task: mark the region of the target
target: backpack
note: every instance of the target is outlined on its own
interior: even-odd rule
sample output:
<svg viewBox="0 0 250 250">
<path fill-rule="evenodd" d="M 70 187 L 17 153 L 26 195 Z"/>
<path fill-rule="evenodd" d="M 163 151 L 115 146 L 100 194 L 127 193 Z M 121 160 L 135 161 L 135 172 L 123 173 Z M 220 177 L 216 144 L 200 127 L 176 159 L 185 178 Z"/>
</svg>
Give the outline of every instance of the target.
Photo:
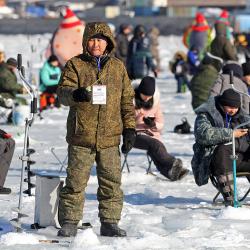
<svg viewBox="0 0 250 250">
<path fill-rule="evenodd" d="M 187 120 L 187 119 L 188 118 L 184 117 L 181 119 L 182 123 L 182 124 L 177 125 L 174 127 L 174 131 L 175 133 L 184 134 L 189 134 L 190 132 L 190 130 L 191 126 Z"/>
<path fill-rule="evenodd" d="M 194 155 L 193 156 L 191 161 L 191 165 L 194 178 L 197 185 L 200 186 L 204 185 L 208 183 L 209 177 L 211 173 L 210 169 L 210 165 L 213 154 L 213 153 L 215 146 L 209 147 L 204 147 L 197 143 L 196 142 L 193 146 Z"/>
</svg>

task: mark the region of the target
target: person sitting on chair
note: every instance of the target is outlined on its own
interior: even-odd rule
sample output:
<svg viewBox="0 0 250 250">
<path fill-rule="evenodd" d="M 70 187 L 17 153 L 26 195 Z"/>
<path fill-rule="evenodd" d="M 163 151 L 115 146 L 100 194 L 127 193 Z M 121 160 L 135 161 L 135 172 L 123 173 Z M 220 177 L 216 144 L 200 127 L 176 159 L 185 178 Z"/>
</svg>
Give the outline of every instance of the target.
<svg viewBox="0 0 250 250">
<path fill-rule="evenodd" d="M 135 87 L 135 100 L 134 100 L 136 116 L 136 130 L 137 134 L 135 142 L 133 147 L 139 149 L 146 150 L 148 155 L 150 156 L 159 172 L 166 177 L 172 181 L 180 180 L 186 175 L 190 172 L 185 168 L 183 166 L 181 159 L 178 159 L 168 153 L 164 145 L 161 140 L 161 131 L 164 125 L 164 120 L 162 111 L 160 105 L 159 94 L 159 90 L 155 91 L 155 78 L 149 76 L 145 76 L 142 80 L 139 86 Z"/>
<path fill-rule="evenodd" d="M 218 189 L 223 196 L 226 206 L 233 205 L 233 173 L 233 166 L 231 157 L 232 153 L 232 136 L 235 135 L 236 154 L 238 155 L 237 164 L 237 172 L 250 172 L 250 145 L 248 128 L 242 128 L 234 129 L 237 125 L 250 120 L 249 116 L 247 114 L 241 107 L 241 98 L 239 94 L 232 89 L 228 89 L 223 92 L 223 94 L 215 97 L 210 97 L 207 102 L 198 107 L 195 111 L 197 115 L 194 128 L 195 139 L 195 143 L 193 147 L 194 155 L 191 162 L 196 184 L 200 186 L 207 183 L 210 175 L 214 176 L 218 184 Z M 250 128 L 250 122 L 248 126 Z"/>
<path fill-rule="evenodd" d="M 25 100 L 16 96 L 17 94 L 21 94 L 25 92 L 25 91 L 24 87 L 20 84 L 18 84 L 17 79 L 15 72 L 15 71 L 17 67 L 17 63 L 16 59 L 12 58 L 9 58 L 6 62 L 6 64 L 3 60 L 0 64 L 0 106 L 1 106 L 5 108 L 12 108 L 14 101 L 16 101 L 20 103 L 21 104 L 26 104 Z"/>
<path fill-rule="evenodd" d="M 10 194 L 12 189 L 4 187 L 5 180 L 10 166 L 14 151 L 15 147 L 15 142 L 11 137 L 11 135 L 0 129 L 0 194 Z"/>
<path fill-rule="evenodd" d="M 40 90 L 42 93 L 40 99 L 40 108 L 41 110 L 46 109 L 48 105 L 53 105 L 55 101 L 55 97 L 58 85 L 59 80 L 61 75 L 61 70 L 59 66 L 59 62 L 57 57 L 55 55 L 51 55 L 45 63 L 40 71 Z"/>
</svg>

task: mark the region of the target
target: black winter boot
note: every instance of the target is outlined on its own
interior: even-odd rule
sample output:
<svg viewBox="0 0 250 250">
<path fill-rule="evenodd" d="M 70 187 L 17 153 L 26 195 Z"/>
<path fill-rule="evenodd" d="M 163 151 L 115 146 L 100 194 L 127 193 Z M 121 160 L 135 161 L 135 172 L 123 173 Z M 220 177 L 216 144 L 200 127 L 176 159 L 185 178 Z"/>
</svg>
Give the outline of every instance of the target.
<svg viewBox="0 0 250 250">
<path fill-rule="evenodd" d="M 101 226 L 100 231 L 101 236 L 116 237 L 125 237 L 127 236 L 126 231 L 118 227 L 117 223 L 113 223 L 101 222 Z"/>
<path fill-rule="evenodd" d="M 178 180 L 181 180 L 182 179 L 189 174 L 189 170 L 185 168 L 182 168 L 180 171 L 179 175 L 178 176 Z"/>
<path fill-rule="evenodd" d="M 67 237 L 76 236 L 77 232 L 77 224 L 69 223 L 64 223 L 61 228 L 58 232 L 58 234 L 56 235 L 63 237 Z"/>
<path fill-rule="evenodd" d="M 218 184 L 218 189 L 222 195 L 224 200 L 225 206 L 233 206 L 234 197 L 233 196 L 233 177 L 232 173 L 230 173 L 226 175 L 220 175 L 216 177 Z"/>
<path fill-rule="evenodd" d="M 175 181 L 179 180 L 183 178 L 187 175 L 189 171 L 187 169 L 183 168 L 183 165 L 181 159 L 178 159 L 178 158 L 174 160 L 172 167 L 168 172 L 168 177 L 171 181 Z"/>
<path fill-rule="evenodd" d="M 11 193 L 11 189 L 10 188 L 2 187 L 0 185 L 0 194 L 10 194 Z"/>
</svg>

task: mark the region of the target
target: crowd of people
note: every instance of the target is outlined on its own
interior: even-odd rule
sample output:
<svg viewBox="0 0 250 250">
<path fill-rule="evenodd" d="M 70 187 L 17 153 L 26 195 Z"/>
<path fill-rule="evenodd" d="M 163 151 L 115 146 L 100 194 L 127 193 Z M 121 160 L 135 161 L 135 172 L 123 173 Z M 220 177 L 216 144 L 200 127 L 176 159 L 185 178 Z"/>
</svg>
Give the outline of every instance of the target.
<svg viewBox="0 0 250 250">
<path fill-rule="evenodd" d="M 144 150 L 154 163 L 159 172 L 170 181 L 181 181 L 190 171 L 183 166 L 182 160 L 169 153 L 161 138 L 161 132 L 164 126 L 164 119 L 160 103 L 160 92 L 155 81 L 161 68 L 158 46 L 159 31 L 155 26 L 148 30 L 142 25 L 137 25 L 133 31 L 130 24 L 122 24 L 115 37 L 107 23 L 95 22 L 86 24 L 82 40 L 83 52 L 67 61 L 64 67 L 60 67 L 58 57 L 53 54 L 47 59 L 40 71 L 40 112 L 47 108 L 69 106 L 67 124 L 68 162 L 66 184 L 60 191 L 58 213 L 61 228 L 57 234 L 63 237 L 76 236 L 77 226 L 82 217 L 85 191 L 90 174 L 91 167 L 95 161 L 97 166 L 99 213 L 101 225 L 100 231 L 102 236 L 126 236 L 126 231 L 118 226 L 123 205 L 123 194 L 121 189 L 120 144 L 122 135 L 121 152 L 126 155 L 134 148 Z M 170 64 L 170 68 L 177 82 L 177 94 L 190 90 L 192 94 L 192 105 L 197 116 L 194 126 L 195 141 L 193 158 L 191 163 L 196 183 L 201 186 L 207 183 L 210 175 L 214 175 L 219 183 L 218 187 L 223 196 L 226 205 L 233 205 L 233 199 L 231 158 L 232 150 L 231 143 L 233 134 L 236 139 L 236 151 L 238 155 L 239 171 L 250 171 L 248 128 L 235 129 L 237 125 L 249 120 L 249 98 L 240 95 L 231 88 L 231 84 L 245 94 L 249 94 L 250 76 L 250 62 L 239 63 L 228 18 L 228 12 L 224 10 L 211 28 L 202 13 L 197 13 L 194 23 L 186 30 L 182 40 L 187 47 L 187 53 L 178 50 Z M 10 57 L 5 63 L 4 52 L 0 52 L 0 106 L 11 111 L 15 102 L 21 103 L 16 94 L 24 91 L 22 86 L 18 84 L 15 76 L 16 60 Z M 5 159 L 6 165 L 1 165 L 0 184 L 0 194 L 11 193 L 10 189 L 3 187 L 14 150 L 14 141 L 8 133 L 0 131 L 1 154 Z"/>
</svg>

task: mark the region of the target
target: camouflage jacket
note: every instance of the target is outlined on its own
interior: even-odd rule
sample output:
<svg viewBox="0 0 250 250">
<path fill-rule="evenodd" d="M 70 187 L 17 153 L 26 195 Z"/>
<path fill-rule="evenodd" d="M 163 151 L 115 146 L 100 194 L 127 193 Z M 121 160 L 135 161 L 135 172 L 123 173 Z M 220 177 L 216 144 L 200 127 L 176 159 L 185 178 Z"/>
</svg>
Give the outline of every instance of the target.
<svg viewBox="0 0 250 250">
<path fill-rule="evenodd" d="M 74 57 L 67 62 L 61 77 L 57 93 L 62 104 L 70 107 L 67 123 L 67 135 L 66 139 L 69 144 L 94 148 L 97 150 L 114 146 L 119 145 L 121 134 L 124 128 L 135 128 L 135 113 L 133 103 L 134 92 L 127 74 L 124 64 L 118 59 L 111 56 L 115 45 L 113 37 L 110 30 L 106 24 L 102 23 L 89 23 L 85 28 L 83 39 L 83 52 L 81 55 Z M 102 84 L 107 86 L 107 101 L 106 105 L 94 105 L 90 102 L 74 102 L 72 95 L 73 91 L 80 87 L 88 87 L 94 84 Z M 87 52 L 87 45 L 89 38 L 98 33 L 100 33 L 108 38 L 107 53 L 102 59 L 101 69 L 98 70 L 96 59 Z"/>
<path fill-rule="evenodd" d="M 195 111 L 197 113 L 197 117 L 195 121 L 194 132 L 196 141 L 193 147 L 194 154 L 191 163 L 194 176 L 197 185 L 199 186 L 207 184 L 210 174 L 210 165 L 212 156 L 215 149 L 217 145 L 227 143 L 232 141 L 232 136 L 233 130 L 224 126 L 225 122 L 223 117 L 220 111 L 216 107 L 216 99 L 219 97 L 210 97 L 207 102 L 198 107 Z M 250 118 L 241 108 L 238 113 L 231 119 L 235 121 L 232 123 L 232 128 L 240 124 L 250 120 Z M 249 138 L 246 136 L 240 138 L 236 138 L 236 152 L 244 152 L 249 146 Z M 249 123 L 246 127 L 250 127 Z"/>
<path fill-rule="evenodd" d="M 208 102 L 203 104 L 196 109 L 197 117 L 195 121 L 194 129 L 195 139 L 196 141 L 193 147 L 194 154 L 191 163 L 194 176 L 196 184 L 200 186 L 208 183 L 210 172 L 210 166 L 212 155 L 215 149 L 218 144 L 230 142 L 232 139 L 232 129 L 225 128 L 223 118 L 220 112 L 216 109 L 215 102 L 215 97 L 208 98 Z"/>
</svg>

